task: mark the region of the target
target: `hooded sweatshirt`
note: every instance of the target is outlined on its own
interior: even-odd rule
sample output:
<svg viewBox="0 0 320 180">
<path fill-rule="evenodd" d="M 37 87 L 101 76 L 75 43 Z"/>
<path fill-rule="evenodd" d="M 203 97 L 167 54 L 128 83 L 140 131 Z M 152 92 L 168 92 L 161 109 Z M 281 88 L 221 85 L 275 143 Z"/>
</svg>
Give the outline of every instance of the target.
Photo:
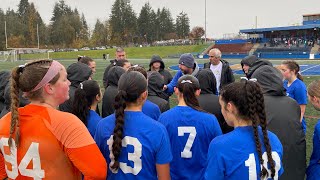
<svg viewBox="0 0 320 180">
<path fill-rule="evenodd" d="M 249 78 L 250 79 L 252 75 L 258 68 L 262 66 L 267 65 L 272 67 L 273 66 L 272 63 L 267 60 L 263 60 L 259 59 L 254 62 L 253 63 L 251 66 L 249 65 L 250 67 L 247 74 L 246 73 L 247 78 Z"/>
<path fill-rule="evenodd" d="M 173 78 L 171 74 L 168 70 L 165 69 L 165 65 L 162 59 L 158 56 L 153 56 L 151 60 L 149 66 L 149 70 L 147 71 L 152 71 L 152 67 L 153 63 L 158 62 L 160 63 L 160 70 L 158 72 L 163 76 L 164 82 L 165 85 L 170 83 Z"/>
<path fill-rule="evenodd" d="M 5 99 L 4 96 L 5 88 L 9 81 L 10 77 L 10 72 L 8 71 L 1 71 L 0 74 L 0 112 L 5 108 L 5 104 L 4 103 Z"/>
<path fill-rule="evenodd" d="M 296 101 L 291 98 L 286 96 L 285 89 L 283 88 L 282 75 L 279 70 L 269 65 L 263 65 L 256 69 L 253 73 L 251 78 L 256 78 L 262 89 L 264 95 L 265 107 L 268 125 L 268 129 L 277 135 L 281 142 L 283 146 L 283 164 L 285 171 L 279 179 L 282 180 L 293 180 L 291 179 L 303 180 L 305 175 L 306 163 L 306 145 L 305 136 L 302 129 L 300 121 L 300 108 Z"/>
<path fill-rule="evenodd" d="M 66 112 L 72 112 L 72 107 L 75 91 L 78 87 L 80 83 L 84 81 L 89 79 L 92 74 L 92 72 L 91 68 L 87 65 L 80 62 L 78 62 L 70 65 L 67 69 L 67 77 L 68 79 L 71 83 L 69 90 L 69 100 L 66 101 L 62 104 L 59 107 L 60 110 Z"/>
<path fill-rule="evenodd" d="M 233 130 L 233 128 L 227 125 L 227 124 L 221 112 L 221 107 L 219 103 L 219 98 L 216 94 L 216 81 L 215 77 L 213 73 L 210 69 L 203 69 L 199 71 L 199 72 L 196 76 L 196 77 L 199 81 L 200 86 L 201 90 L 200 96 L 198 98 L 199 103 L 201 108 L 206 111 L 216 116 L 220 125 L 221 129 L 224 134 Z"/>
<path fill-rule="evenodd" d="M 174 90 L 174 86 L 175 88 L 180 77 L 184 75 L 181 70 L 179 70 L 171 81 L 167 86 L 166 92 L 169 94 L 172 94 Z M 199 67 L 197 62 L 195 60 L 195 62 L 192 74 L 189 75 L 195 76 L 198 73 L 200 68 Z"/>
<path fill-rule="evenodd" d="M 242 60 L 240 63 L 243 71 L 244 73 L 245 74 L 246 74 L 243 69 L 243 66 L 246 65 L 250 67 L 252 67 L 255 62 L 259 60 L 255 55 L 249 55 L 251 56 L 247 56 L 243 59 Z"/>
<path fill-rule="evenodd" d="M 122 68 L 118 66 L 111 67 L 108 73 L 107 80 L 109 85 L 106 89 L 103 96 L 102 105 L 102 116 L 103 118 L 110 115 L 114 113 L 114 106 L 115 98 L 118 92 L 118 82 L 120 78 L 121 75 L 125 73 L 125 70 Z"/>
<path fill-rule="evenodd" d="M 163 92 L 164 80 L 162 75 L 158 72 L 152 72 L 148 79 L 148 100 L 149 100 L 159 106 L 161 113 L 162 113 L 170 109 L 170 106 L 168 101 L 166 100 L 170 97 L 165 93 Z"/>
<path fill-rule="evenodd" d="M 5 105 L 1 112 L 0 113 L 0 118 L 1 118 L 7 114 L 9 111 L 10 113 L 11 98 L 10 93 L 11 93 L 10 91 L 11 87 L 11 83 L 9 81 L 6 86 L 4 90 L 4 105 Z M 23 107 L 30 103 L 27 99 L 23 97 L 23 93 L 21 92 L 20 91 L 19 98 L 19 107 Z"/>
</svg>

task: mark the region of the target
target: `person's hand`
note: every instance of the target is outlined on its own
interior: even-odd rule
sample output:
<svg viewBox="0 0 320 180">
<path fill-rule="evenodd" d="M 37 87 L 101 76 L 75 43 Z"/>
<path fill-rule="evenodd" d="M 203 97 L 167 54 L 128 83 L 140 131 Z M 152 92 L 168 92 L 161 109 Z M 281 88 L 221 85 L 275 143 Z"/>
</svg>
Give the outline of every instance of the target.
<svg viewBox="0 0 320 180">
<path fill-rule="evenodd" d="M 167 85 L 164 85 L 163 87 L 163 91 L 164 91 L 168 88 Z"/>
</svg>

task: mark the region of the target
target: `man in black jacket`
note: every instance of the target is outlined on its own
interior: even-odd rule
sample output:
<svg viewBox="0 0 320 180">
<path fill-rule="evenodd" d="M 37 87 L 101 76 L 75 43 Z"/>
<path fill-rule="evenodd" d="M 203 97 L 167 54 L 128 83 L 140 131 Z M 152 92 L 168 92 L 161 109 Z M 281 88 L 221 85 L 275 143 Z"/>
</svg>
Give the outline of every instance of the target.
<svg viewBox="0 0 320 180">
<path fill-rule="evenodd" d="M 231 69 L 228 62 L 224 60 L 220 59 L 222 55 L 220 50 L 216 48 L 209 50 L 209 58 L 210 62 L 204 64 L 204 68 L 207 69 L 211 69 L 216 79 L 217 85 L 217 89 L 218 93 L 223 86 L 233 82 L 235 81 L 232 70 Z"/>
<path fill-rule="evenodd" d="M 271 66 L 273 66 L 272 63 L 267 60 L 262 60 L 257 58 L 257 57 L 253 55 L 245 57 L 241 62 L 241 64 L 244 74 L 245 72 L 246 77 L 250 79 L 252 75 L 256 70 L 262 66 L 266 65 Z"/>
<path fill-rule="evenodd" d="M 115 59 L 114 60 L 110 60 L 110 63 L 106 68 L 104 72 L 103 79 L 103 84 L 105 89 L 106 89 L 108 85 L 107 81 L 108 71 L 109 71 L 111 67 L 117 66 L 117 62 L 123 60 L 127 59 L 126 58 L 126 54 L 124 49 L 120 47 L 116 49 Z"/>
<path fill-rule="evenodd" d="M 301 126 L 300 119 L 300 108 L 296 101 L 291 98 L 286 96 L 285 90 L 283 87 L 282 76 L 281 72 L 272 66 L 268 65 L 261 65 L 261 63 L 258 63 L 260 67 L 254 66 L 251 78 L 256 78 L 262 89 L 262 93 L 264 94 L 265 108 L 268 126 L 268 130 L 276 134 L 282 144 L 283 148 L 283 157 L 282 161 L 285 171 L 279 179 L 282 180 L 303 180 L 305 175 L 306 163 L 306 142 L 304 133 Z"/>
</svg>

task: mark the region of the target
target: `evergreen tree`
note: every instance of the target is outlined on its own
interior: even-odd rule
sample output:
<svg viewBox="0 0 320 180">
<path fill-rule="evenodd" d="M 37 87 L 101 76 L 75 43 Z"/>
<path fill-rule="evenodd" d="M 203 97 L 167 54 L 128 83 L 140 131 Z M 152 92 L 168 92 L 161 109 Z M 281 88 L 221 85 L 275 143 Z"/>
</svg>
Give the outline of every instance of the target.
<svg viewBox="0 0 320 180">
<path fill-rule="evenodd" d="M 176 34 L 177 34 L 179 38 L 183 39 L 188 36 L 188 35 L 190 31 L 190 24 L 189 24 L 190 22 L 188 17 L 186 13 L 182 12 L 177 16 L 176 21 Z"/>
</svg>

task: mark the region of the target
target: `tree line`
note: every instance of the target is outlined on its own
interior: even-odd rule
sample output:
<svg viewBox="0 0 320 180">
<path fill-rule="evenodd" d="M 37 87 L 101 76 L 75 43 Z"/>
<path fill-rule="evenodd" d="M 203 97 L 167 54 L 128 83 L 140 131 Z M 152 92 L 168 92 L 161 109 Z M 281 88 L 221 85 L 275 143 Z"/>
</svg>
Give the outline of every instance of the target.
<svg viewBox="0 0 320 180">
<path fill-rule="evenodd" d="M 38 39 L 40 43 L 40 48 L 80 48 L 86 46 L 99 46 L 112 45 L 131 46 L 139 44 L 151 44 L 156 41 L 175 39 L 183 39 L 187 38 L 196 39 L 203 37 L 204 31 L 202 27 L 194 27 L 190 33 L 190 20 L 187 14 L 182 11 L 174 20 L 169 9 L 164 7 L 161 9 L 154 10 L 149 3 L 145 4 L 138 15 L 134 12 L 129 0 L 115 0 L 110 14 L 108 20 L 104 21 L 97 20 L 91 33 L 84 14 L 79 12 L 77 8 L 73 9 L 62 0 L 55 3 L 49 25 L 44 23 L 38 11 L 35 7 L 34 3 L 29 3 L 28 0 L 20 0 L 17 11 L 9 8 L 5 11 L 0 8 L 0 25 L 2 30 L 0 30 L 0 50 L 6 49 L 6 43 L 4 25 L 6 21 L 7 40 L 9 48 L 27 47 L 30 48 L 38 46 Z"/>
</svg>

